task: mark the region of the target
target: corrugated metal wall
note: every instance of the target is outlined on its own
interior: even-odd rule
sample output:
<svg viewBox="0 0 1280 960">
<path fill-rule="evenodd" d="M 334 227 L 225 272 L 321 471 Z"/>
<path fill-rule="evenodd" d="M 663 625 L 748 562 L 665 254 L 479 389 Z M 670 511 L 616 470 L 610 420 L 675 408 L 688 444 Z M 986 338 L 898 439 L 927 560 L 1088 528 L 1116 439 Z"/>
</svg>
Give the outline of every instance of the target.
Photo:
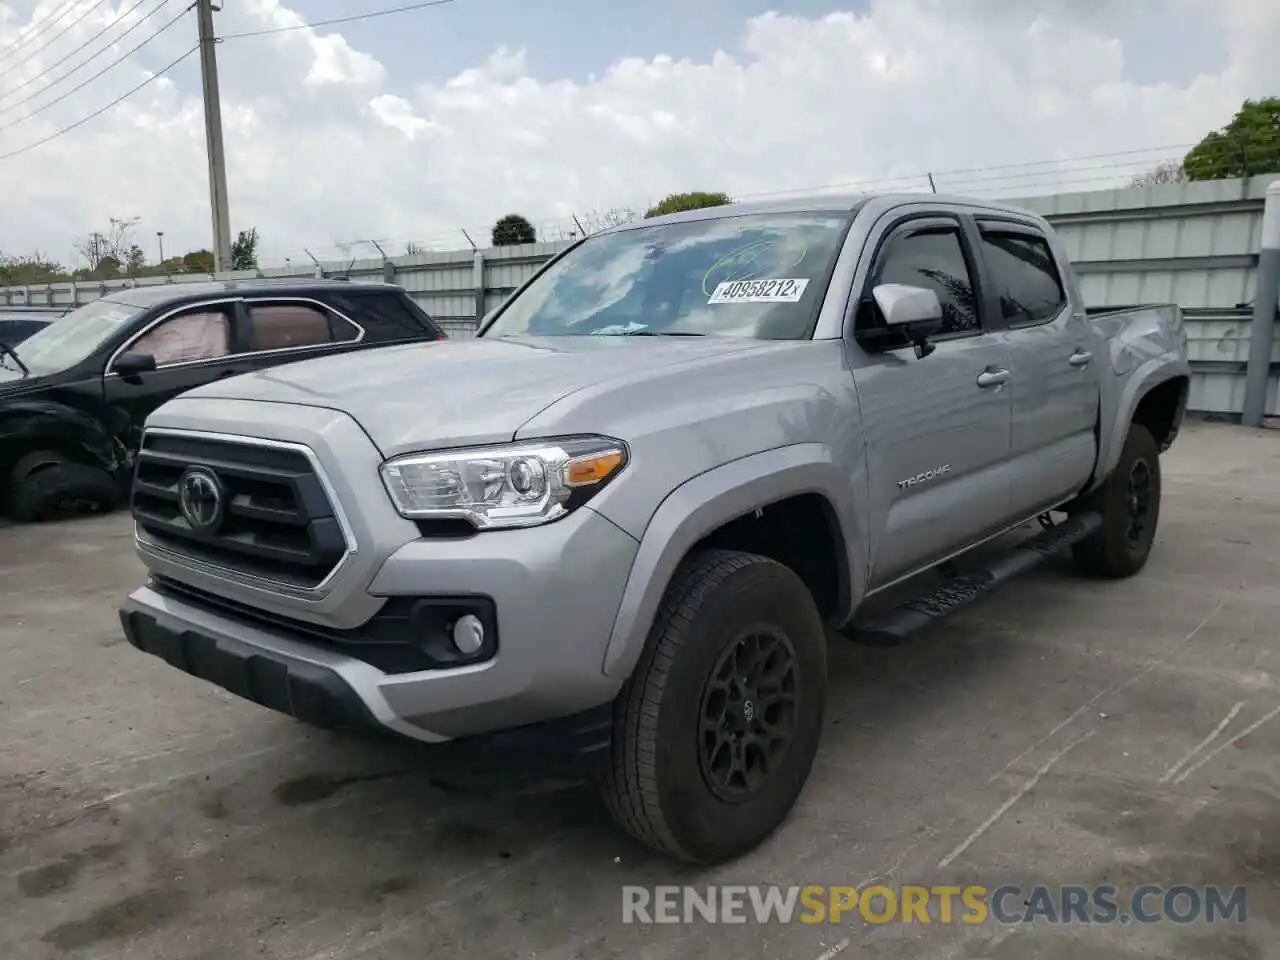
<svg viewBox="0 0 1280 960">
<path fill-rule="evenodd" d="M 1080 278 L 1086 301 L 1093 307 L 1149 302 L 1177 302 L 1185 308 L 1230 308 L 1252 300 L 1266 186 L 1276 177 L 1270 176 L 1048 196 L 1012 201 L 1047 217 L 1063 238 Z"/>
<path fill-rule="evenodd" d="M 1252 302 L 1265 189 L 1275 177 L 1252 178 L 1023 198 L 1011 201 L 1047 217 L 1063 237 L 1079 277 L 1086 301 L 1092 306 L 1116 306 L 1146 302 L 1175 302 L 1192 312 L 1209 311 L 1188 319 L 1196 373 L 1193 379 L 1191 409 L 1217 413 L 1240 412 L 1251 315 L 1239 308 Z M 360 280 L 389 280 L 404 286 L 420 305 L 457 337 L 472 336 L 478 317 L 494 308 L 568 242 L 433 253 L 387 260 L 373 259 L 323 264 L 325 274 Z M 0 311 L 39 306 L 65 307 L 95 299 L 129 281 L 0 287 Z M 317 270 L 295 267 L 231 274 L 236 278 L 316 276 Z M 138 279 L 138 285 L 208 280 L 207 275 Z M 1274 373 L 1267 408 L 1269 415 L 1280 415 Z"/>
</svg>

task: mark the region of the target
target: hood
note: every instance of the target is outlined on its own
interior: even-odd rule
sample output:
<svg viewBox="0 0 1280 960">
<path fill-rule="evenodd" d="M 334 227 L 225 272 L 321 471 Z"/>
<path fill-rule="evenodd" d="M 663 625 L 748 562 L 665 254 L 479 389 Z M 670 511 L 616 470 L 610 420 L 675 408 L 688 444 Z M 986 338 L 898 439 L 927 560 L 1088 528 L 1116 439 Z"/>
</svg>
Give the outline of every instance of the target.
<svg viewBox="0 0 1280 960">
<path fill-rule="evenodd" d="M 769 342 L 734 338 L 585 336 L 575 337 L 450 340 L 372 349 L 292 363 L 218 381 L 187 392 L 186 397 L 261 401 L 330 408 L 354 417 L 386 457 L 427 449 L 510 441 L 522 424 L 556 401 L 592 385 L 654 369 L 717 362 L 728 356 L 767 348 Z"/>
<path fill-rule="evenodd" d="M 24 376 L 21 372 L 9 366 L 0 365 L 0 398 L 7 399 L 42 390 L 59 381 L 58 375 L 43 375 L 33 374 Z"/>
</svg>

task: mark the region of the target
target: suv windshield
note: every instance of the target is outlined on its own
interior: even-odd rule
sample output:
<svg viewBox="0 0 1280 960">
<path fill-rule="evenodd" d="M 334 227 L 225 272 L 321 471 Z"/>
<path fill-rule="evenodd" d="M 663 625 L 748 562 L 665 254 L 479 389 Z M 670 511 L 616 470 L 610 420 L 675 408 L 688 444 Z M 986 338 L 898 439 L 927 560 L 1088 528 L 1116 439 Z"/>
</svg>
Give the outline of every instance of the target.
<svg viewBox="0 0 1280 960">
<path fill-rule="evenodd" d="M 15 350 L 32 374 L 47 374 L 64 371 L 84 360 L 141 311 L 137 307 L 102 299 L 85 305 L 59 318 L 16 345 Z"/>
<path fill-rule="evenodd" d="M 587 239 L 550 266 L 502 309 L 483 336 L 644 335 L 717 335 L 767 339 L 798 339 L 807 337 L 850 218 L 846 212 L 749 215 L 638 227 Z"/>
</svg>

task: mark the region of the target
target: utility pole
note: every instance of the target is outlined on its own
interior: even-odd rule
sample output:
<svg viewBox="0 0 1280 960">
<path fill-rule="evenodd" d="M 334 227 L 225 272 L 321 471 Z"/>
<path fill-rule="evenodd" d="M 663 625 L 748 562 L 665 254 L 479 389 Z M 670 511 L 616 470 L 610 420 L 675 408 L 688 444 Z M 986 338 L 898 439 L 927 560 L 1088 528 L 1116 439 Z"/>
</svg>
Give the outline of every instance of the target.
<svg viewBox="0 0 1280 960">
<path fill-rule="evenodd" d="M 232 265 L 228 198 L 215 44 L 213 20 L 214 5 L 212 0 L 196 0 L 207 152 L 213 229 L 215 272 L 229 271 Z"/>
</svg>

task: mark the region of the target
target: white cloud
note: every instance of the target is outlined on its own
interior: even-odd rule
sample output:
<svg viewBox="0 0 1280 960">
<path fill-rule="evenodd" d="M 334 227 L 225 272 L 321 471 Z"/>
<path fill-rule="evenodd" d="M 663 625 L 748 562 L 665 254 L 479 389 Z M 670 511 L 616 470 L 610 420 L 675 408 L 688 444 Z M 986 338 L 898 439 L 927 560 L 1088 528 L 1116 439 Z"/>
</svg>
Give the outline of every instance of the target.
<svg viewBox="0 0 1280 960">
<path fill-rule="evenodd" d="M 516 209 L 540 221 L 622 204 L 638 207 L 675 189 L 725 189 L 735 196 L 895 176 L 901 186 L 924 188 L 923 171 L 992 170 L 937 177 L 940 187 L 990 195 L 1021 195 L 1103 186 L 1168 157 L 1161 152 L 1014 170 L 1006 165 L 1188 143 L 1227 121 L 1242 99 L 1280 91 L 1280 6 L 1269 0 L 1044 0 L 875 0 L 868 15 L 837 13 L 814 19 L 770 14 L 738 24 L 739 53 L 717 52 L 697 61 L 663 55 L 623 59 L 587 80 L 531 75 L 524 50 L 501 46 L 472 68 L 417 90 L 368 51 L 355 49 L 337 26 L 225 41 L 218 47 L 233 225 L 259 227 L 267 256 L 305 258 L 301 248 L 335 257 L 338 240 L 433 240 L 441 247 L 461 246 L 460 227 L 480 235 L 497 216 Z M 116 217 L 141 216 L 140 241 L 163 229 L 167 251 L 208 245 L 208 198 L 196 55 L 103 117 L 39 148 L 0 162 L 0 251 L 40 250 L 67 260 L 74 239 Z M 0 14 L 0 156 L 45 137 L 113 99 L 192 47 L 195 27 L 189 16 L 119 69 L 30 120 L 18 121 L 109 62 L 185 5 L 179 0 L 92 65 L 21 108 L 3 113 L 5 106 L 41 88 L 47 77 L 10 93 L 83 43 L 91 44 L 52 75 L 105 44 L 95 39 L 132 1 L 99 10 L 27 63 L 12 68 L 60 27 L 7 54 L 19 28 L 58 4 L 8 0 Z M 1218 72 L 1142 84 L 1131 79 L 1120 34 L 1139 37 L 1156 18 L 1177 18 L 1180 31 L 1222 44 L 1228 59 Z M 241 0 L 216 15 L 220 34 L 298 26 L 304 19 L 280 0 Z M 387 31 L 412 31 L 419 22 L 412 14 L 380 21 Z"/>
</svg>

